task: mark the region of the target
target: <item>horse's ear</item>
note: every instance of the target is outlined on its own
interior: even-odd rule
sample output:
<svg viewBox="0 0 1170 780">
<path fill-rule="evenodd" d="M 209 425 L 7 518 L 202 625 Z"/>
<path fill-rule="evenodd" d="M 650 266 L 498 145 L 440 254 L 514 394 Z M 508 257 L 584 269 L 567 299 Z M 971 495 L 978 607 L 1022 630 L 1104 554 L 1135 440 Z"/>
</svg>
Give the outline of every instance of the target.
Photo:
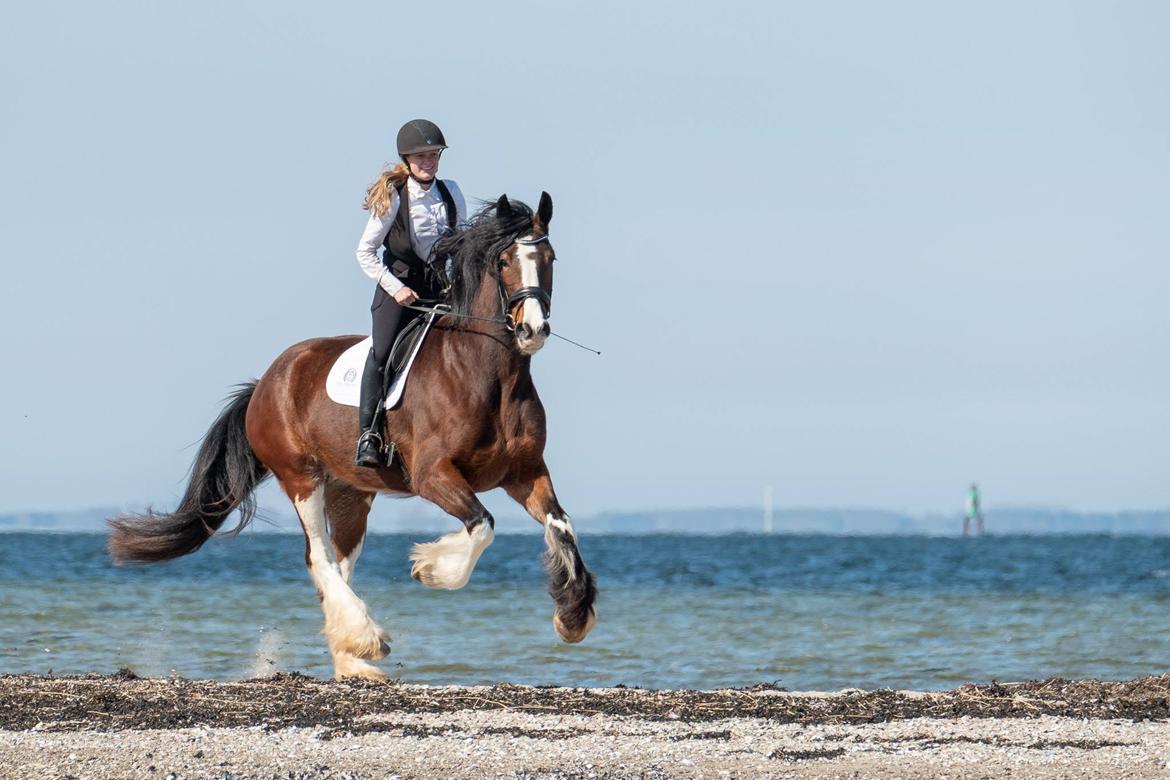
<svg viewBox="0 0 1170 780">
<path fill-rule="evenodd" d="M 497 209 L 497 216 L 503 218 L 509 218 L 512 214 L 512 208 L 506 194 L 502 194 L 498 200 L 496 205 Z"/>
<path fill-rule="evenodd" d="M 553 207 L 552 200 L 548 193 L 542 191 L 537 212 L 534 218 L 534 226 L 546 233 L 553 214 Z"/>
</svg>

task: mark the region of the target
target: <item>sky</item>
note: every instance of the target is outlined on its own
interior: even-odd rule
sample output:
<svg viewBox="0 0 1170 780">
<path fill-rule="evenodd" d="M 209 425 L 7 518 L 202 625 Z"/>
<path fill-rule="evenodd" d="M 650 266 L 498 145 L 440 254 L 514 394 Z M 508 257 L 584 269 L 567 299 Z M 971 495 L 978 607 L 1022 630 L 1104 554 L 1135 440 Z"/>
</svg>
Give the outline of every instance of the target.
<svg viewBox="0 0 1170 780">
<path fill-rule="evenodd" d="M 600 358 L 552 339 L 532 364 L 549 420 L 548 465 L 569 513 L 758 504 L 769 486 L 778 506 L 868 506 L 914 512 L 961 511 L 967 483 L 980 482 L 986 506 L 1039 505 L 1091 510 L 1170 508 L 1170 222 L 1170 4 L 1061 2 L 589 3 L 380 3 L 214 2 L 7 3 L 0 11 L 0 317 L 4 369 L 0 392 L 0 512 L 175 504 L 197 444 L 234 384 L 260 375 L 285 346 L 313 336 L 366 332 L 372 285 L 355 261 L 364 189 L 393 157 L 396 128 L 415 116 L 436 120 L 450 142 L 440 171 L 475 199 L 554 197 L 554 330 L 602 350 Z M 290 507 L 269 487 L 262 502 L 285 514 Z"/>
</svg>

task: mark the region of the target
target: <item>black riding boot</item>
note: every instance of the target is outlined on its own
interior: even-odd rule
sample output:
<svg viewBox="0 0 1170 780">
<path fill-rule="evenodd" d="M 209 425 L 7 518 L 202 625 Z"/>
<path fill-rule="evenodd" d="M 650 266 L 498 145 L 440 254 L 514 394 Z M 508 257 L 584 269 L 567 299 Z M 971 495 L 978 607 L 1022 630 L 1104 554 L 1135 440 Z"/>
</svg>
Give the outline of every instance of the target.
<svg viewBox="0 0 1170 780">
<path fill-rule="evenodd" d="M 362 378 L 359 411 L 359 426 L 361 433 L 357 444 L 356 465 L 374 468 L 385 466 L 382 424 L 382 407 L 384 399 L 383 372 L 375 359 L 374 350 L 370 348 Z"/>
</svg>

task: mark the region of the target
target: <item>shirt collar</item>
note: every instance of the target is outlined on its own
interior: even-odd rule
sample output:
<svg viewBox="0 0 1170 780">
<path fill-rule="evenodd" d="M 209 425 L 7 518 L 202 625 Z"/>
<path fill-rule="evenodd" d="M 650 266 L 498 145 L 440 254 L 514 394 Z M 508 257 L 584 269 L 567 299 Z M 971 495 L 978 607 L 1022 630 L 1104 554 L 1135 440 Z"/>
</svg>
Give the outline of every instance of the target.
<svg viewBox="0 0 1170 780">
<path fill-rule="evenodd" d="M 407 182 L 408 192 L 412 201 L 417 201 L 422 198 L 427 198 L 432 199 L 438 196 L 438 191 L 437 184 L 433 183 L 429 189 L 424 189 L 412 176 Z"/>
</svg>

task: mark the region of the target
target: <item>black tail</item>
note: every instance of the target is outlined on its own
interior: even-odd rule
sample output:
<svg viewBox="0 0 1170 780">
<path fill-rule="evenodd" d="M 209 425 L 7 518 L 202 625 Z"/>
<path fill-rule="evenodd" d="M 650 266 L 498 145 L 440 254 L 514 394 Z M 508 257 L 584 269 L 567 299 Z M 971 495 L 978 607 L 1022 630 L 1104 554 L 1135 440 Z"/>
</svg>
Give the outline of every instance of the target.
<svg viewBox="0 0 1170 780">
<path fill-rule="evenodd" d="M 245 415 L 256 385 L 254 381 L 243 385 L 231 396 L 227 405 L 206 434 L 192 468 L 188 487 L 178 508 L 171 514 L 148 512 L 144 514 L 120 516 L 107 521 L 111 529 L 108 548 L 115 563 L 149 563 L 171 559 L 197 551 L 237 507 L 242 515 L 237 529 L 241 529 L 255 516 L 256 508 L 253 491 L 268 474 L 267 468 L 260 463 L 246 438 Z"/>
</svg>

